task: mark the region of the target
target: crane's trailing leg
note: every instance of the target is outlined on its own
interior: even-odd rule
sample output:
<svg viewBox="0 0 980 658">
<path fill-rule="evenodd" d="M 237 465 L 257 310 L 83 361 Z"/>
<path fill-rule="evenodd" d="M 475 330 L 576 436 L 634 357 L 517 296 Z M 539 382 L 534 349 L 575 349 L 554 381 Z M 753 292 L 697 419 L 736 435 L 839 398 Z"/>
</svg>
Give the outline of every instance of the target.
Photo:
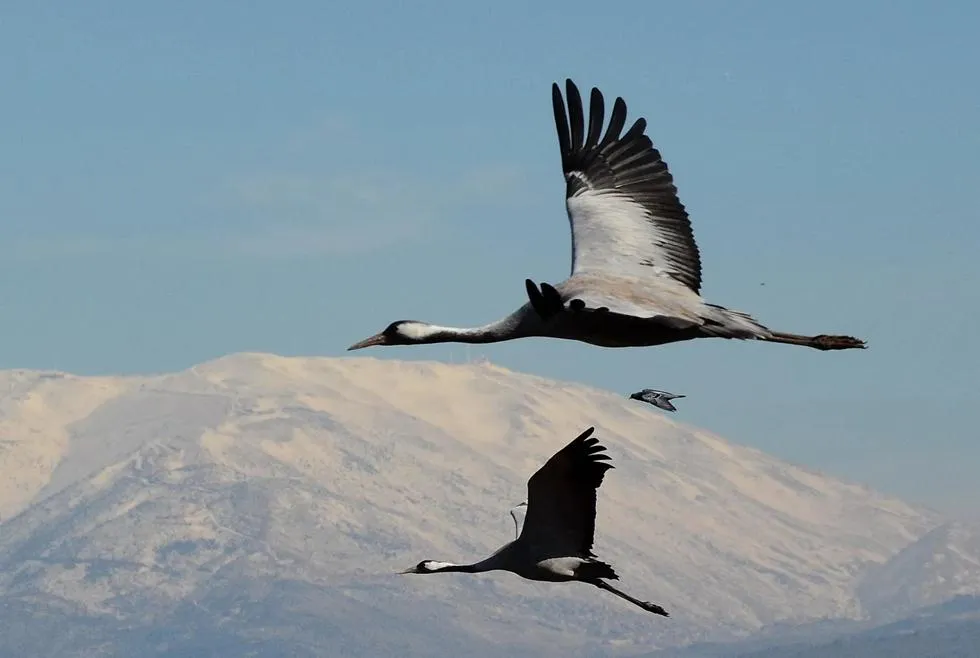
<svg viewBox="0 0 980 658">
<path fill-rule="evenodd" d="M 865 341 L 850 336 L 834 335 L 826 335 L 808 336 L 778 332 L 771 332 L 771 336 L 762 340 L 779 343 L 811 347 L 822 351 L 850 349 L 865 349 L 867 346 Z"/>
<path fill-rule="evenodd" d="M 586 582 L 626 600 L 643 609 L 649 612 L 667 617 L 669 617 L 669 613 L 661 606 L 648 602 L 641 601 L 629 595 L 601 580 L 591 580 Z"/>
</svg>

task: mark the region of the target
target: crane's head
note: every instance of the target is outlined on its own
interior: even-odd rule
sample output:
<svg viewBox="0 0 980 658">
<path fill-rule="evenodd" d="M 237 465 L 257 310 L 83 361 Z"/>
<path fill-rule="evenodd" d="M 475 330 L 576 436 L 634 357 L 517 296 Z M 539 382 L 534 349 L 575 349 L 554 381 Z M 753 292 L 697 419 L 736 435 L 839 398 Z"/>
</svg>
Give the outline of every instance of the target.
<svg viewBox="0 0 980 658">
<path fill-rule="evenodd" d="M 405 345 L 435 342 L 430 340 L 441 333 L 440 329 L 426 323 L 407 320 L 401 320 L 392 323 L 381 332 L 349 346 L 348 351 L 379 345 Z"/>
<path fill-rule="evenodd" d="M 401 574 L 421 574 L 434 573 L 455 565 L 451 563 L 429 560 L 425 560 L 418 563 L 415 567 L 399 572 Z"/>
</svg>

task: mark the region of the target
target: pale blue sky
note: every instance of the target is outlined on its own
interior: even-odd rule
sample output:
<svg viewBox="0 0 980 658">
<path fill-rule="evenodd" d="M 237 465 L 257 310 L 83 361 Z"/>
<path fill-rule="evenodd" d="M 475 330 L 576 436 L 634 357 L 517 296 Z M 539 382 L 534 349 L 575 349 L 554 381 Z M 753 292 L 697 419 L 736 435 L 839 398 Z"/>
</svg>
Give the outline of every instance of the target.
<svg viewBox="0 0 980 658">
<path fill-rule="evenodd" d="M 980 240 L 980 87 L 976 84 L 978 8 L 973 2 L 624 2 L 611 12 L 598 2 L 456 2 L 322 3 L 318 2 L 6 3 L 0 25 L 0 324 L 0 367 L 54 368 L 80 373 L 124 373 L 172 370 L 240 350 L 340 357 L 347 346 L 399 318 L 472 325 L 497 318 L 524 301 L 523 278 L 556 282 L 568 274 L 569 240 L 549 86 L 567 77 L 626 99 L 631 117 L 644 116 L 676 179 L 704 256 L 704 296 L 785 331 L 848 333 L 869 339 L 867 352 L 827 353 L 776 345 L 707 340 L 644 350 L 607 350 L 558 341 L 532 340 L 471 350 L 510 368 L 626 392 L 649 386 L 687 394 L 676 417 L 794 461 L 942 508 L 970 511 L 980 499 L 980 347 L 980 267 L 975 256 Z M 374 348 L 365 357 L 461 360 L 464 347 Z"/>
</svg>

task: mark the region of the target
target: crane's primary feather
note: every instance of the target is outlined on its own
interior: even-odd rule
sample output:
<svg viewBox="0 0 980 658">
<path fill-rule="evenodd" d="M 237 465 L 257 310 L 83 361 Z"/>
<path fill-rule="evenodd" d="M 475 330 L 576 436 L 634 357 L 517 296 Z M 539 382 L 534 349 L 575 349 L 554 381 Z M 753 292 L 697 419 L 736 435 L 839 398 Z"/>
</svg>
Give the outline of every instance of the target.
<svg viewBox="0 0 980 658">
<path fill-rule="evenodd" d="M 618 96 L 614 102 L 609 124 L 603 136 L 604 100 L 598 88 L 591 89 L 588 132 L 585 131 L 583 103 L 578 88 L 571 80 L 566 80 L 567 109 L 559 86 L 554 83 L 552 91 L 553 108 L 566 186 L 566 205 L 572 232 L 572 275 L 589 272 L 628 273 L 646 279 L 668 277 L 699 294 L 701 283 L 700 255 L 686 210 L 677 195 L 677 190 L 667 166 L 645 131 L 647 121 L 639 117 L 623 135 L 627 111 L 625 101 Z"/>
</svg>

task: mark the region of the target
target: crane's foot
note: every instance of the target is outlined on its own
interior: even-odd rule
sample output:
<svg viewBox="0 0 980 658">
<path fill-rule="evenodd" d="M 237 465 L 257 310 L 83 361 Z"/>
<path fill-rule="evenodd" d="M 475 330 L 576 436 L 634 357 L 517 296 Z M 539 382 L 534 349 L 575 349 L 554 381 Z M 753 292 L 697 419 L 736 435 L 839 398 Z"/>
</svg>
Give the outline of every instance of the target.
<svg viewBox="0 0 980 658">
<path fill-rule="evenodd" d="M 642 607 L 648 611 L 662 616 L 669 617 L 669 613 L 662 607 L 656 604 L 648 602 L 642 602 Z"/>
<path fill-rule="evenodd" d="M 865 341 L 849 336 L 827 335 L 818 335 L 813 337 L 812 342 L 810 346 L 816 349 L 822 350 L 865 349 L 867 346 Z"/>
<path fill-rule="evenodd" d="M 812 336 L 773 331 L 767 336 L 761 339 L 771 342 L 810 347 L 822 351 L 852 349 L 864 349 L 868 346 L 865 341 L 850 336 L 838 335 L 829 335 L 823 334 Z"/>
</svg>

